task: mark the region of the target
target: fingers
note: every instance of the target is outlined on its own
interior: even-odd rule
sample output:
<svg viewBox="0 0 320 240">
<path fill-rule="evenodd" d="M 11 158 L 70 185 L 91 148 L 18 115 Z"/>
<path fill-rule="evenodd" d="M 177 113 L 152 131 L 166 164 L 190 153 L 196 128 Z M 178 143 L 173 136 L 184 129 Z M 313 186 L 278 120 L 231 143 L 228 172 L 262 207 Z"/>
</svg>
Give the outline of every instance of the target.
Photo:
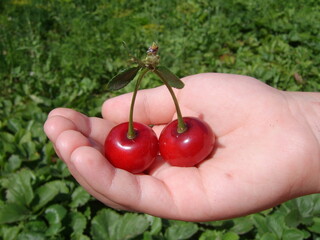
<svg viewBox="0 0 320 240">
<path fill-rule="evenodd" d="M 45 123 L 44 126 L 44 130 L 47 136 L 53 143 L 57 141 L 56 140 L 61 133 L 67 130 L 77 130 L 77 126 L 74 123 L 74 122 L 68 119 L 61 116 L 54 116 L 50 117 L 49 115 L 49 117 Z"/>
<path fill-rule="evenodd" d="M 172 120 L 175 113 L 175 109 L 173 101 L 168 91 L 165 86 L 161 86 L 153 89 L 140 90 L 137 95 L 134 108 L 134 120 L 140 122 L 147 124 L 160 124 L 167 123 Z M 132 93 L 128 93 L 108 100 L 103 104 L 102 110 L 102 114 L 104 118 L 111 121 L 115 123 L 119 123 L 128 121 L 129 115 L 132 96 Z"/>
<path fill-rule="evenodd" d="M 68 130 L 61 133 L 57 139 L 55 144 L 56 148 L 59 152 L 61 157 L 65 162 L 67 164 L 68 168 L 71 173 L 75 178 L 88 192 L 107 205 L 114 208 L 123 209 L 123 207 L 115 203 L 107 198 L 102 194 L 93 190 L 90 185 L 87 181 L 77 170 L 72 163 L 71 156 L 80 149 L 86 148 L 88 153 L 94 151 L 98 152 L 98 150 L 92 147 L 90 142 L 87 137 L 86 137 L 77 131 L 72 130 Z M 101 159 L 95 159 L 98 161 L 103 161 L 108 164 L 108 161 L 101 155 Z M 82 153 L 85 158 L 89 155 L 86 153 Z M 109 168 L 115 170 L 110 164 Z M 91 166 L 86 165 L 87 170 Z M 94 179 L 96 176 L 90 176 Z M 91 158 L 96 156 L 92 155 Z"/>
<path fill-rule="evenodd" d="M 97 151 L 101 151 L 95 142 L 101 142 L 103 138 L 99 135 L 105 135 L 104 133 L 108 128 L 100 130 L 102 127 L 107 125 L 104 120 L 102 123 L 99 119 L 94 118 L 90 119 L 83 115 L 73 110 L 59 108 L 61 109 L 56 109 L 51 112 L 44 126 L 44 130 L 49 138 L 54 144 L 55 149 L 60 158 L 66 163 L 70 172 L 75 178 L 88 192 L 107 205 L 114 208 L 120 209 L 124 209 L 123 207 L 115 203 L 99 193 L 93 190 L 90 186 L 73 165 L 70 160 L 72 155 L 77 149 L 85 147 L 91 148 Z M 90 129 L 90 125 L 97 126 L 102 125 L 99 127 Z M 84 135 L 88 133 L 89 137 Z M 104 157 L 104 161 L 107 162 L 107 161 Z"/>
<path fill-rule="evenodd" d="M 102 195 L 107 199 L 129 210 L 145 212 L 159 216 L 165 216 L 172 215 L 171 217 L 178 215 L 170 193 L 163 182 L 149 175 L 135 175 L 121 169 L 113 168 L 104 158 L 101 153 L 92 148 L 84 146 L 73 152 L 71 159 L 73 165 L 78 172 L 86 181 L 92 191 L 90 192 L 95 196 L 97 194 Z"/>
<path fill-rule="evenodd" d="M 147 213 L 155 216 L 173 219 L 181 219 L 193 221 L 212 217 L 206 191 L 204 189 L 202 181 L 197 168 L 184 168 L 170 167 L 166 168 L 154 175 L 135 175 L 121 169 L 113 168 L 100 152 L 93 148 L 84 146 L 78 148 L 72 153 L 71 160 L 72 165 L 80 176 L 84 179 L 91 194 L 96 197 L 103 196 L 105 200 L 103 202 L 110 206 L 110 202 L 129 210 Z M 197 206 L 189 203 L 191 198 L 193 203 L 197 202 Z"/>
<path fill-rule="evenodd" d="M 172 202 L 168 192 L 160 181 L 154 180 L 150 176 L 136 176 L 126 171 L 114 168 L 103 155 L 101 150 L 92 143 L 91 139 L 95 139 L 95 141 L 102 143 L 112 124 L 105 120 L 94 118 L 89 118 L 80 113 L 70 109 L 59 108 L 52 111 L 49 116 L 44 126 L 44 130 L 49 138 L 54 144 L 56 151 L 67 165 L 69 170 L 76 180 L 93 196 L 108 206 L 118 209 L 141 211 L 149 210 L 150 212 L 154 211 L 158 212 L 159 209 L 164 211 Z M 148 177 L 152 187 L 146 187 L 149 188 L 143 192 L 147 193 L 142 195 L 140 178 Z M 160 195 L 164 196 L 161 206 L 154 208 L 152 201 L 156 199 Z M 150 201 L 145 197 L 151 189 L 152 200 Z"/>
<path fill-rule="evenodd" d="M 114 168 L 104 157 L 100 152 L 93 148 L 84 146 L 79 148 L 72 154 L 71 161 L 72 164 L 79 174 L 85 180 L 88 185 L 87 189 L 91 189 L 91 192 L 95 197 L 97 194 L 105 197 L 105 199 L 113 198 L 114 202 L 118 200 L 122 204 L 124 203 L 124 199 L 130 199 L 130 201 L 136 202 L 137 195 L 136 193 L 137 185 L 133 175 L 125 171 L 119 176 L 118 172 L 121 171 Z M 115 186 L 114 183 L 115 179 L 120 179 L 123 185 L 119 186 L 120 185 Z"/>
<path fill-rule="evenodd" d="M 104 141 L 107 134 L 114 125 L 114 124 L 103 119 L 92 117 L 88 117 L 78 112 L 71 109 L 63 108 L 57 108 L 50 112 L 49 116 L 44 126 L 44 130 L 50 140 L 55 144 L 56 140 L 61 133 L 68 130 L 75 130 L 80 132 L 87 137 L 93 142 L 91 143 L 96 143 L 102 145 Z"/>
<path fill-rule="evenodd" d="M 44 128 L 48 136 L 53 142 L 57 152 L 67 165 L 69 170 L 76 180 L 93 196 L 105 204 L 113 208 L 146 212 L 154 215 L 166 217 L 176 218 L 181 215 L 175 203 L 172 191 L 165 182 L 149 175 L 135 175 L 123 170 L 114 168 L 103 155 L 102 151 L 93 144 L 91 139 L 101 142 L 99 134 L 106 135 L 106 130 L 101 128 L 105 127 L 107 130 L 111 124 L 107 121 L 102 119 L 88 118 L 82 114 L 70 109 L 56 109 L 51 112 Z"/>
<path fill-rule="evenodd" d="M 228 74 L 205 73 L 186 77 L 182 79 L 185 84 L 184 89 L 178 90 L 173 88 L 179 103 L 183 116 L 189 116 L 200 117 L 208 121 L 216 118 L 217 112 L 221 113 L 223 117 L 228 116 L 230 119 L 230 113 L 234 114 L 234 108 L 239 107 L 235 98 L 240 99 L 240 95 L 248 96 L 251 91 L 250 88 L 255 85 L 256 81 L 248 77 Z M 161 124 L 171 122 L 176 112 L 173 100 L 168 90 L 164 85 L 153 89 L 142 90 L 138 92 L 134 108 L 134 120 L 149 124 Z M 115 123 L 128 122 L 132 93 L 129 93 L 107 100 L 102 107 L 102 114 L 104 118 Z M 239 80 L 246 86 L 240 88 L 236 87 Z"/>
<path fill-rule="evenodd" d="M 44 129 L 49 138 L 54 144 L 56 151 L 67 165 L 69 170 L 76 180 L 92 195 L 107 205 L 114 208 L 119 209 L 142 211 L 142 208 L 136 208 L 139 204 L 141 191 L 138 178 L 128 172 L 114 168 L 106 159 L 103 155 L 101 150 L 92 143 L 91 139 L 101 142 L 101 135 L 106 135 L 107 129 L 110 128 L 108 121 L 101 119 L 89 118 L 73 110 L 60 108 L 52 111 L 49 115 L 48 119 L 45 124 Z"/>
</svg>

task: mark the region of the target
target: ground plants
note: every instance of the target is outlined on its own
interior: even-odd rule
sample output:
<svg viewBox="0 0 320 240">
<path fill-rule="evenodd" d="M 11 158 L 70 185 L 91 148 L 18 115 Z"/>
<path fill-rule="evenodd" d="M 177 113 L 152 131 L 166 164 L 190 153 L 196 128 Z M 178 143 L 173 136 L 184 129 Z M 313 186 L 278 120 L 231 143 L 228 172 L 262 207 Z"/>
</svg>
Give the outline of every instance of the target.
<svg viewBox="0 0 320 240">
<path fill-rule="evenodd" d="M 0 239 L 202 239 L 320 239 L 320 204 L 318 195 L 312 195 L 290 201 L 267 211 L 232 220 L 203 223 L 194 223 L 165 220 L 142 214 L 119 212 L 109 209 L 90 197 L 74 180 L 63 163 L 58 159 L 43 132 L 42 126 L 49 111 L 56 107 L 71 107 L 92 116 L 100 116 L 100 106 L 106 98 L 134 90 L 134 85 L 130 83 L 124 88 L 116 92 L 110 92 L 102 87 L 127 64 L 127 55 L 120 47 L 123 40 L 130 46 L 138 46 L 133 51 L 136 56 L 145 51 L 145 46 L 157 40 L 161 47 L 162 62 L 179 77 L 192 74 L 211 71 L 244 74 L 255 77 L 274 87 L 285 90 L 320 91 L 320 47 L 319 43 L 320 33 L 320 8 L 319 1 L 313 0 L 282 1 L 276 0 L 261 0 L 169 1 L 113 0 L 109 1 L 69 0 L 2 0 L 0 6 L 0 230 Z M 154 87 L 162 84 L 157 78 L 148 75 L 140 88 Z"/>
</svg>

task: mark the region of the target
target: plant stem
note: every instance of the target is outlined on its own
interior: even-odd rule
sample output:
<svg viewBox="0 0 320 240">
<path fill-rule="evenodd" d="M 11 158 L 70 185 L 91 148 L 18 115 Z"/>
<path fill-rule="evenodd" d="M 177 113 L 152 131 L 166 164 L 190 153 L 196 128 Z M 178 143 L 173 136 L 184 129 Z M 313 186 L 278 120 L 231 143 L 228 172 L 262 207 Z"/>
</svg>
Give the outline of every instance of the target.
<svg viewBox="0 0 320 240">
<path fill-rule="evenodd" d="M 174 102 L 175 107 L 176 109 L 178 121 L 178 126 L 177 131 L 178 133 L 182 133 L 186 131 L 187 130 L 187 126 L 183 120 L 182 114 L 180 109 L 178 101 L 171 86 L 170 85 L 167 81 L 167 80 L 162 77 L 157 71 L 154 71 L 159 77 L 165 85 L 169 91 L 171 95 Z"/>
<path fill-rule="evenodd" d="M 141 82 L 144 76 L 149 70 L 148 68 L 143 68 L 143 70 L 141 71 L 136 83 L 132 98 L 131 103 L 129 117 L 129 124 L 127 136 L 128 139 L 134 139 L 136 135 L 135 130 L 134 132 L 133 119 L 133 114 L 135 101 L 138 90 Z"/>
</svg>

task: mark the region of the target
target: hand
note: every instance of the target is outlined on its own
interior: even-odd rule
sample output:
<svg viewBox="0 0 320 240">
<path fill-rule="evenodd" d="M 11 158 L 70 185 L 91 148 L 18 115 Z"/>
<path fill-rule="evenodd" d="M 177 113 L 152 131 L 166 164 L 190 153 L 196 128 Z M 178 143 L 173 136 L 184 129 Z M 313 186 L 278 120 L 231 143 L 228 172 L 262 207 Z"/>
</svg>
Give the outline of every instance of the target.
<svg viewBox="0 0 320 240">
<path fill-rule="evenodd" d="M 105 159 L 102 148 L 105 138 L 112 127 L 120 123 L 128 120 L 131 93 L 107 100 L 102 108 L 103 119 L 89 117 L 70 109 L 55 109 L 49 115 L 44 127 L 46 134 L 53 143 L 60 158 L 64 160 L 73 176 L 89 193 L 108 206 L 119 209 L 142 212 L 165 218 L 193 221 L 207 221 L 237 217 L 269 208 L 292 198 L 312 193 L 319 192 L 320 149 L 318 140 L 309 124 L 311 117 L 304 116 L 302 107 L 309 95 L 279 91 L 259 81 L 249 77 L 236 75 L 206 73 L 183 78 L 186 87 L 176 92 L 183 115 L 199 117 L 208 122 L 216 136 L 216 146 L 212 155 L 197 167 L 186 168 L 172 167 L 166 163 L 159 157 L 147 174 L 135 175 L 120 169 L 116 169 Z M 175 118 L 175 109 L 171 98 L 166 88 L 162 86 L 157 88 L 139 91 L 135 107 L 134 120 L 148 124 L 155 124 L 154 129 L 158 135 L 164 126 Z"/>
</svg>

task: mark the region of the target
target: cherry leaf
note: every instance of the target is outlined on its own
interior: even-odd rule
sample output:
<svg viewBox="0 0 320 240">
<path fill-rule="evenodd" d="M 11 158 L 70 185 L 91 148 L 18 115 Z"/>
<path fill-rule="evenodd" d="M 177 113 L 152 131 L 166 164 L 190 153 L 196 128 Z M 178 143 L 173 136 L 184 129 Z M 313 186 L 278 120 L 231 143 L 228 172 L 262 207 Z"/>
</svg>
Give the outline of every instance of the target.
<svg viewBox="0 0 320 240">
<path fill-rule="evenodd" d="M 184 87 L 184 83 L 174 74 L 167 68 L 163 66 L 159 66 L 155 71 L 158 76 L 168 82 L 168 84 L 172 87 L 180 89 Z"/>
<path fill-rule="evenodd" d="M 119 74 L 112 78 L 108 85 L 108 88 L 111 90 L 118 90 L 124 87 L 133 80 L 140 69 L 141 67 L 137 66 L 139 67 L 133 67 L 125 70 L 119 73 Z"/>
</svg>

